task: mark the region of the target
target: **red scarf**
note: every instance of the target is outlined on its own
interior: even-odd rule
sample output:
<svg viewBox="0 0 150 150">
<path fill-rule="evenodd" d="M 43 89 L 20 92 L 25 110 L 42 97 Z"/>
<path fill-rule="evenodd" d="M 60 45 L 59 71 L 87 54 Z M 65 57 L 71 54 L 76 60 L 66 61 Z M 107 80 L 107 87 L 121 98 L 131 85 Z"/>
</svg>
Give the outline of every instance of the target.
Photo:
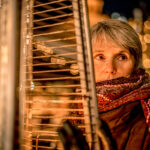
<svg viewBox="0 0 150 150">
<path fill-rule="evenodd" d="M 147 123 L 150 129 L 150 78 L 148 74 L 147 73 L 146 74 L 144 69 L 139 69 L 129 78 L 122 77 L 115 79 L 104 81 L 96 83 L 97 94 L 98 102 L 98 106 L 99 112 L 104 112 L 109 110 L 114 109 L 124 104 L 140 100 L 141 102 L 144 113 L 146 120 Z"/>
</svg>

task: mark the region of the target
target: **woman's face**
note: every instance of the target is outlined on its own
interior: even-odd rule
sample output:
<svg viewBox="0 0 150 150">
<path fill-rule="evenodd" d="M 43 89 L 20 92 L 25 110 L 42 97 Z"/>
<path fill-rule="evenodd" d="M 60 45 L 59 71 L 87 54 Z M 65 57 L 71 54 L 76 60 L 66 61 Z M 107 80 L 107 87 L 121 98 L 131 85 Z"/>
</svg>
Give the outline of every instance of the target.
<svg viewBox="0 0 150 150">
<path fill-rule="evenodd" d="M 93 54 L 94 62 L 95 74 L 95 78 L 96 82 L 113 79 L 120 77 L 129 77 L 131 74 L 134 68 L 134 64 L 135 62 L 133 54 L 132 56 L 128 49 L 123 48 L 117 45 L 109 40 L 101 40 L 103 41 L 97 40 L 93 46 Z"/>
</svg>

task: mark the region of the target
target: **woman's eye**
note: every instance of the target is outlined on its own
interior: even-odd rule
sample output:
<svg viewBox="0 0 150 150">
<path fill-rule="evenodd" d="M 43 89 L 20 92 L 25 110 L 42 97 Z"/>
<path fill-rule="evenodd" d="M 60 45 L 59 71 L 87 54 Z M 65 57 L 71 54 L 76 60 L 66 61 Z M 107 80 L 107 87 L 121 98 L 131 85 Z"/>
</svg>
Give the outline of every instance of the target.
<svg viewBox="0 0 150 150">
<path fill-rule="evenodd" d="M 118 58 L 118 60 L 123 61 L 123 60 L 127 60 L 129 58 L 125 55 L 119 55 Z"/>
<path fill-rule="evenodd" d="M 106 58 L 102 55 L 99 55 L 95 57 L 97 58 L 95 59 L 100 60 L 104 60 Z"/>
</svg>

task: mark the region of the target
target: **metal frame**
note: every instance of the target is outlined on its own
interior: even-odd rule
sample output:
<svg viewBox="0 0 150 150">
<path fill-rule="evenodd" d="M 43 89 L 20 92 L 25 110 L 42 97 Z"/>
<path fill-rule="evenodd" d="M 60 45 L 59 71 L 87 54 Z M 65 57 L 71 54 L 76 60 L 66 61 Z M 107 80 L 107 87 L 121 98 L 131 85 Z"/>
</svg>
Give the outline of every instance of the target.
<svg viewBox="0 0 150 150">
<path fill-rule="evenodd" d="M 80 78 L 81 93 L 77 93 L 82 99 L 84 114 L 85 127 L 87 140 L 89 144 L 91 149 L 99 150 L 98 138 L 96 134 L 97 121 L 98 117 L 97 101 L 96 94 L 94 74 L 92 51 L 90 37 L 88 18 L 87 5 L 86 0 L 72 0 L 74 20 L 75 30 L 76 35 L 77 59 L 78 67 L 79 65 L 80 74 L 78 78 Z M 28 81 L 34 81 L 32 71 L 33 67 L 32 60 L 32 52 L 35 52 L 32 47 L 34 43 L 32 39 L 37 36 L 47 35 L 51 35 L 56 32 L 44 33 L 33 35 L 32 29 L 37 28 L 32 25 L 33 20 L 32 15 L 35 14 L 32 10 L 33 6 L 33 0 L 25 0 L 23 4 L 24 9 L 22 15 L 23 20 L 22 23 L 22 34 L 23 38 L 22 39 L 22 51 L 21 55 L 22 59 L 21 63 L 25 67 L 22 67 L 20 76 L 21 76 L 20 84 L 21 90 L 20 88 L 21 112 L 22 120 L 21 125 L 22 129 L 21 130 L 22 143 L 23 149 L 32 149 L 32 116 L 32 112 L 30 106 L 28 105 L 32 105 L 32 94 L 31 99 L 26 102 L 25 88 L 31 88 L 31 85 L 26 85 L 24 81 L 28 78 Z M 33 146 L 38 149 L 38 143 L 40 135 L 36 139 L 36 145 Z M 24 75 L 26 71 L 28 71 L 28 75 Z M 76 60 L 73 60 L 72 63 L 76 63 Z M 52 47 L 55 51 L 56 46 Z M 45 41 L 54 41 L 52 39 Z M 30 108 L 30 109 L 26 110 L 26 107 Z M 43 57 L 44 56 L 39 56 L 39 58 Z M 47 13 L 47 10 L 43 11 Z M 40 14 L 40 11 L 36 12 Z M 49 87 L 53 89 L 53 86 Z M 29 9 L 26 11 L 27 7 Z M 29 118 L 28 120 L 24 118 Z M 42 6 L 43 4 L 39 4 Z M 68 30 L 64 30 L 64 32 Z M 56 55 L 53 56 L 56 57 Z M 28 59 L 25 58 L 28 57 Z M 22 124 L 25 123 L 25 127 L 24 124 Z M 61 54 L 56 54 L 59 55 Z"/>
</svg>

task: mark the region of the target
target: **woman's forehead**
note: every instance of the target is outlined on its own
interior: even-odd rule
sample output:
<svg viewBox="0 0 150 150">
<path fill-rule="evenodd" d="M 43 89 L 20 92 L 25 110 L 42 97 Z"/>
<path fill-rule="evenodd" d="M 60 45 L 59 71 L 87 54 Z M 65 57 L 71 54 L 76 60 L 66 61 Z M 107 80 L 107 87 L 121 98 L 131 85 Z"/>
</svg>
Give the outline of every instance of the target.
<svg viewBox="0 0 150 150">
<path fill-rule="evenodd" d="M 104 36 L 100 36 L 98 37 L 93 41 L 92 42 L 92 46 L 94 47 L 98 47 L 96 46 L 101 47 L 106 46 L 104 47 L 109 46 L 115 46 L 122 47 L 118 45 L 120 44 L 118 44 L 114 41 L 112 41 L 114 40 L 109 37 Z"/>
<path fill-rule="evenodd" d="M 108 53 L 106 52 L 111 53 L 118 53 L 125 52 L 130 53 L 130 52 L 127 48 L 123 47 L 115 42 L 111 39 L 105 38 L 98 38 L 93 44 L 92 46 L 94 54 L 96 51 L 96 53 L 99 52 L 103 52 Z"/>
<path fill-rule="evenodd" d="M 92 38 L 92 44 L 97 44 L 97 43 L 101 44 L 109 42 L 115 43 L 115 42 L 110 36 L 105 34 L 106 33 L 100 33 L 102 34 L 96 35 Z"/>
</svg>

